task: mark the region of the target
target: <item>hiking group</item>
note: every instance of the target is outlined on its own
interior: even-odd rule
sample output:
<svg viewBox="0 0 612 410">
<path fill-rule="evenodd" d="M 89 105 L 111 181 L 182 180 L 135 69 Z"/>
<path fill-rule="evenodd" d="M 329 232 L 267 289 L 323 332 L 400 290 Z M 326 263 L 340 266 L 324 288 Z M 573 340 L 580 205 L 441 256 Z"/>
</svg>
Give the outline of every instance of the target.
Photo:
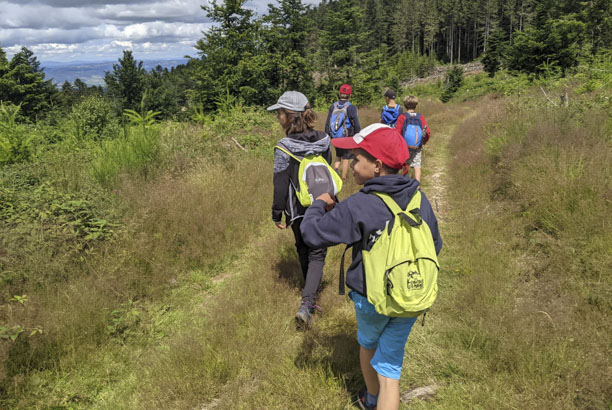
<svg viewBox="0 0 612 410">
<path fill-rule="evenodd" d="M 296 314 L 296 321 L 301 328 L 309 328 L 315 311 L 320 309 L 316 301 L 328 247 L 343 243 L 352 249 L 352 260 L 344 278 L 344 254 L 341 261 L 339 293 L 344 295 L 345 283 L 355 309 L 360 366 L 365 384 L 359 393 L 358 404 L 365 409 L 398 409 L 400 399 L 399 382 L 407 339 L 418 316 L 424 316 L 437 296 L 438 255 L 442 247 L 437 221 L 429 201 L 419 187 L 421 146 L 429 138 L 429 130 L 423 116 L 414 112 L 418 102 L 415 97 L 404 98 L 405 112 L 395 103 L 395 91 L 389 90 L 384 94 L 388 102 L 381 114 L 381 121 L 361 129 L 356 107 L 348 101 L 352 93 L 351 85 L 345 84 L 339 88 L 339 100 L 330 106 L 324 132 L 314 130 L 315 115 L 305 95 L 296 91 L 285 92 L 268 110 L 276 110 L 278 120 L 285 134 L 275 147 L 272 218 L 278 228 L 284 229 L 291 226 L 305 283 L 302 293 L 302 302 Z M 363 186 L 358 192 L 341 201 L 337 197 L 348 174 L 349 160 L 355 183 Z M 337 151 L 332 169 L 332 144 Z M 414 168 L 415 179 L 408 175 L 409 166 Z"/>
</svg>

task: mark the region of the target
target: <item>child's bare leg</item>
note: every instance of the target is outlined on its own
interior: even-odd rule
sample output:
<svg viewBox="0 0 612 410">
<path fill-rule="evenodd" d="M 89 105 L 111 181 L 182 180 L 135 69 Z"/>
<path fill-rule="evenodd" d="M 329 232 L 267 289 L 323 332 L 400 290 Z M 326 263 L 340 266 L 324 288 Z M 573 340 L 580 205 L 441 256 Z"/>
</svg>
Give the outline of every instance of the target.
<svg viewBox="0 0 612 410">
<path fill-rule="evenodd" d="M 377 374 L 379 387 L 379 391 L 377 407 L 378 410 L 395 410 L 399 409 L 400 397 L 400 384 L 398 379 L 393 379 Z"/>
<path fill-rule="evenodd" d="M 340 166 L 341 161 L 340 158 L 341 157 L 337 157 L 336 161 L 334 162 L 333 167 L 336 170 L 338 170 Z"/>
<path fill-rule="evenodd" d="M 415 179 L 420 182 L 421 180 L 421 167 L 415 167 L 413 168 L 414 172 L 414 179 Z"/>
<path fill-rule="evenodd" d="M 347 159 L 342 159 L 342 179 L 345 180 L 346 180 L 348 172 L 349 164 L 349 160 Z"/>
<path fill-rule="evenodd" d="M 379 376 L 370 363 L 375 352 L 375 349 L 370 350 L 360 346 L 360 362 L 362 374 L 365 382 L 367 390 L 370 394 L 375 396 L 379 394 Z"/>
</svg>

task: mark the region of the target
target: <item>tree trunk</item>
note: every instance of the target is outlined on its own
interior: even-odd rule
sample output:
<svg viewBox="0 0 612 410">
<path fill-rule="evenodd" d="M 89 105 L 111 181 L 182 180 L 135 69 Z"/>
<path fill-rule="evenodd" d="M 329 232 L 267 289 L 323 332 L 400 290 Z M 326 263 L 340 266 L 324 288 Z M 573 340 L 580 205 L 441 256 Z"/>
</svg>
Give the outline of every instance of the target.
<svg viewBox="0 0 612 410">
<path fill-rule="evenodd" d="M 457 61 L 460 65 L 461 63 L 461 26 L 459 26 L 458 32 L 459 30 L 458 37 L 458 54 Z"/>
<path fill-rule="evenodd" d="M 473 47 L 473 59 L 476 59 L 477 57 L 477 47 L 478 41 L 477 22 L 475 18 L 474 23 L 474 28 Z"/>
</svg>

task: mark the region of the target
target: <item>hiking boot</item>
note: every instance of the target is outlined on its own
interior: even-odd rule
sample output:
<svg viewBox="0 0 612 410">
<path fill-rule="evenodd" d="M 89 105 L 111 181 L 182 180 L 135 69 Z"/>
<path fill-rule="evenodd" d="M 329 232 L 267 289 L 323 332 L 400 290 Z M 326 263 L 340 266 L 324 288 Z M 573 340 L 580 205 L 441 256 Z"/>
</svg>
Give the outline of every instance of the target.
<svg viewBox="0 0 612 410">
<path fill-rule="evenodd" d="M 358 404 L 361 409 L 366 410 L 376 410 L 378 406 L 370 406 L 366 404 L 366 399 L 367 387 L 365 386 L 359 391 L 358 396 Z"/>
<path fill-rule="evenodd" d="M 315 310 L 321 311 L 320 307 L 307 301 L 303 301 L 295 317 L 298 326 L 306 327 L 306 328 L 310 327 Z"/>
</svg>

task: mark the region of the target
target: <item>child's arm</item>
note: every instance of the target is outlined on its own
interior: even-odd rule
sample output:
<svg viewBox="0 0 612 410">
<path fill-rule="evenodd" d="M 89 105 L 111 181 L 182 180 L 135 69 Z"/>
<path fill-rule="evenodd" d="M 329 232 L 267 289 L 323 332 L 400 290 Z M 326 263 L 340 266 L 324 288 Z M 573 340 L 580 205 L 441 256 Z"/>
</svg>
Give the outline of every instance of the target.
<svg viewBox="0 0 612 410">
<path fill-rule="evenodd" d="M 349 244 L 354 243 L 361 239 L 361 234 L 356 223 L 354 221 L 348 205 L 347 200 L 340 202 L 330 211 L 326 212 L 327 203 L 324 200 L 318 199 L 307 209 L 300 226 L 303 239 L 308 246 L 314 248 L 320 248 L 327 247 L 343 243 Z"/>
<path fill-rule="evenodd" d="M 421 193 L 421 201 L 420 212 L 422 219 L 426 222 L 430 229 L 434 242 L 436 253 L 439 254 L 442 248 L 442 239 L 439 232 L 438 223 L 430 203 L 424 193 Z"/>
<path fill-rule="evenodd" d="M 351 106 L 347 109 L 348 113 L 351 123 L 352 126 L 349 133 L 349 136 L 352 136 L 360 132 L 361 128 L 358 116 L 357 106 L 351 104 Z"/>
<path fill-rule="evenodd" d="M 404 116 L 403 113 L 399 115 L 397 120 L 395 124 L 395 129 L 400 133 L 401 133 L 403 124 L 405 119 L 405 114 Z"/>
<path fill-rule="evenodd" d="M 330 121 L 333 110 L 333 104 L 329 107 L 327 118 L 325 124 L 325 133 L 331 137 L 332 135 L 331 129 L 330 126 Z"/>
<path fill-rule="evenodd" d="M 288 159 L 285 163 L 281 157 L 283 155 L 288 156 L 277 149 L 275 149 L 275 165 L 273 177 L 273 194 L 272 219 L 280 228 L 285 226 L 281 226 L 282 218 L 287 200 L 289 183 L 289 168 Z"/>
<path fill-rule="evenodd" d="M 424 116 L 421 114 L 420 118 L 421 120 L 421 127 L 424 131 L 425 132 L 425 136 L 423 140 L 423 145 L 425 145 L 428 141 L 430 137 L 430 128 L 429 128 Z"/>
</svg>

